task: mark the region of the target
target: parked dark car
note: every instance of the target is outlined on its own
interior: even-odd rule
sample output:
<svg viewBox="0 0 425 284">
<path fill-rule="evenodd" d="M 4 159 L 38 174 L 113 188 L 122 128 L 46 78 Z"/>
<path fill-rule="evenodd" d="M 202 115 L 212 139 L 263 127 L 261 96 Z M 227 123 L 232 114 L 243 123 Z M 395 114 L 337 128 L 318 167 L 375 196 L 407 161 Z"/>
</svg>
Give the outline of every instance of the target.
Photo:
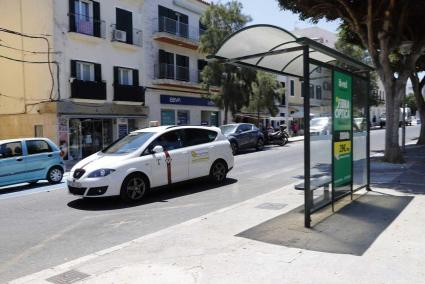
<svg viewBox="0 0 425 284">
<path fill-rule="evenodd" d="M 252 124 L 244 123 L 237 124 L 229 124 L 220 126 L 221 131 L 229 140 L 231 144 L 233 153 L 234 155 L 237 154 L 240 149 L 254 148 L 257 150 L 262 150 L 264 147 L 264 137 L 260 130 L 256 126 Z"/>
</svg>

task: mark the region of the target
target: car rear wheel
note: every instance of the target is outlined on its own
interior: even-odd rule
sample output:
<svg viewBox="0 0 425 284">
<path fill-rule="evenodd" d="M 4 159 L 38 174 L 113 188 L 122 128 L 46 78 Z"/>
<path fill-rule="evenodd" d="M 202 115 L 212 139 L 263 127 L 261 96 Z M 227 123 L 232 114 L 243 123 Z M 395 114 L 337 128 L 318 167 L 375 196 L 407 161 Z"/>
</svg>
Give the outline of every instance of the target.
<svg viewBox="0 0 425 284">
<path fill-rule="evenodd" d="M 60 183 L 63 178 L 63 170 L 59 167 L 55 166 L 57 167 L 54 167 L 50 168 L 47 174 L 47 179 L 50 184 L 55 184 Z"/>
<path fill-rule="evenodd" d="M 260 151 L 264 149 L 264 142 L 262 138 L 259 138 L 257 141 L 256 146 L 256 150 Z"/>
<path fill-rule="evenodd" d="M 227 171 L 227 165 L 224 161 L 220 160 L 219 160 L 215 162 L 214 162 L 210 170 L 210 179 L 215 183 L 221 183 L 226 179 Z"/>
<path fill-rule="evenodd" d="M 143 175 L 138 173 L 134 173 L 134 174 L 129 175 L 124 181 L 121 188 L 120 195 L 121 199 L 126 202 L 136 202 L 141 200 L 145 194 L 149 187 L 148 183 L 146 179 Z"/>
<path fill-rule="evenodd" d="M 236 142 L 231 142 L 231 146 L 233 155 L 236 155 L 238 152 L 238 146 Z"/>
</svg>

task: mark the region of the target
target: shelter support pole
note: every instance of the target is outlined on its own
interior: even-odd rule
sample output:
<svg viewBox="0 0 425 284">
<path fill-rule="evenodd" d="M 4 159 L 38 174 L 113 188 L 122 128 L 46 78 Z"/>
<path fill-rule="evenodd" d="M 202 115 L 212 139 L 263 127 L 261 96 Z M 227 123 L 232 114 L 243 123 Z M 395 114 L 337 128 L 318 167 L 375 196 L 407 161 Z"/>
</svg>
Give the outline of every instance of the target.
<svg viewBox="0 0 425 284">
<path fill-rule="evenodd" d="M 367 184 L 366 189 L 371 192 L 370 183 L 370 105 L 369 107 L 370 101 L 370 75 L 368 72 L 367 79 L 367 84 L 366 105 L 366 112 L 367 132 L 366 146 L 367 172 Z"/>
<path fill-rule="evenodd" d="M 304 195 L 305 211 L 304 222 L 306 228 L 310 228 L 311 224 L 311 207 L 312 197 L 310 193 L 310 106 L 309 89 L 310 81 L 309 58 L 309 46 L 304 44 L 303 49 L 303 87 L 302 91 L 304 99 L 304 186 Z"/>
</svg>

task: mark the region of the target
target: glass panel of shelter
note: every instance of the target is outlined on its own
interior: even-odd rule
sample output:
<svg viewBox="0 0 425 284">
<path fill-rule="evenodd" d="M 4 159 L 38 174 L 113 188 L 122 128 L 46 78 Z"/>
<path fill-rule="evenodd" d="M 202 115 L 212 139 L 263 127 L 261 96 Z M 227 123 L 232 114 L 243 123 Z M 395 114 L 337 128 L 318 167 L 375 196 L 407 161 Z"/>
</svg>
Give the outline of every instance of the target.
<svg viewBox="0 0 425 284">
<path fill-rule="evenodd" d="M 310 105 L 310 132 L 304 135 L 310 135 L 310 184 L 311 204 L 310 208 L 313 211 L 331 202 L 332 170 L 332 141 L 333 143 L 332 129 L 332 70 L 324 67 L 319 67 L 315 65 L 310 65 L 310 92 L 314 92 L 316 86 L 320 86 L 322 90 L 321 99 L 313 95 L 309 95 Z"/>
</svg>

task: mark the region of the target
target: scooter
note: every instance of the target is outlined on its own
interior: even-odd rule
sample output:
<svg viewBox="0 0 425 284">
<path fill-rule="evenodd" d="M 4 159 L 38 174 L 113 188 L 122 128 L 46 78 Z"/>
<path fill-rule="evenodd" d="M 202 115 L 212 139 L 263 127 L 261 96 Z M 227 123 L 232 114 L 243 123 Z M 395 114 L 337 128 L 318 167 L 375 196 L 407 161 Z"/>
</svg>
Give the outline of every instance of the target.
<svg viewBox="0 0 425 284">
<path fill-rule="evenodd" d="M 266 131 L 264 133 L 265 140 L 264 142 L 269 145 L 274 144 L 278 145 L 283 146 L 288 142 L 289 136 L 289 135 L 286 130 L 286 126 L 281 125 L 278 130 L 271 133 L 270 133 Z"/>
</svg>

